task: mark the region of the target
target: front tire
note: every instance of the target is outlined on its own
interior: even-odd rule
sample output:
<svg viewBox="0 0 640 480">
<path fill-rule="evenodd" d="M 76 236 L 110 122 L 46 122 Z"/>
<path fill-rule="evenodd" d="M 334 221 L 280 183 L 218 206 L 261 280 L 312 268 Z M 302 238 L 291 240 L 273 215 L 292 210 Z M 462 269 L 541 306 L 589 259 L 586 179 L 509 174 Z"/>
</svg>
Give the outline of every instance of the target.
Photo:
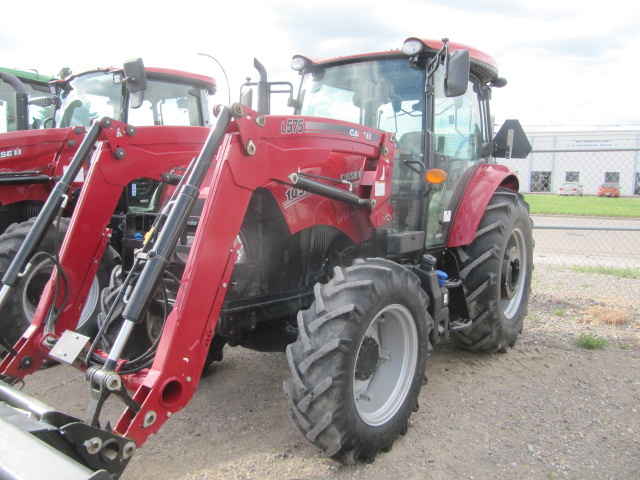
<svg viewBox="0 0 640 480">
<path fill-rule="evenodd" d="M 514 344 L 522 328 L 527 311 L 533 265 L 532 221 L 529 216 L 529 208 L 521 195 L 511 190 L 498 189 L 490 200 L 472 243 L 467 246 L 457 248 L 454 252 L 458 260 L 460 272 L 472 322 L 472 327 L 450 333 L 452 339 L 466 350 L 489 353 L 503 351 Z"/>
<path fill-rule="evenodd" d="M 310 308 L 298 314 L 299 338 L 287 347 L 287 357 L 293 378 L 284 381 L 284 389 L 292 405 L 291 417 L 307 439 L 329 456 L 348 461 L 361 459 L 372 460 L 379 450 L 388 451 L 398 434 L 406 432 L 409 417 L 417 406 L 417 398 L 423 382 L 427 358 L 430 352 L 429 335 L 434 323 L 427 312 L 428 298 L 415 275 L 405 268 L 391 261 L 381 259 L 355 260 L 350 268 L 335 267 L 333 277 L 328 283 L 315 285 L 315 301 Z"/>
</svg>

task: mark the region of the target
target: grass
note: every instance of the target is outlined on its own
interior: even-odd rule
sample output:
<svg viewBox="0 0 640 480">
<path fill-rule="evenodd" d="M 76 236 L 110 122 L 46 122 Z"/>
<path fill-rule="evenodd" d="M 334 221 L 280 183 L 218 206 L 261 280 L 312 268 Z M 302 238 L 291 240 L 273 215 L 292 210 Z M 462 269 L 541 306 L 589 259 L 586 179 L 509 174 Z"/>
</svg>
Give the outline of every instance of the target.
<svg viewBox="0 0 640 480">
<path fill-rule="evenodd" d="M 599 306 L 593 306 L 584 311 L 584 323 L 593 324 L 603 324 L 615 326 L 623 325 L 631 323 L 633 319 L 632 314 L 628 311 L 609 307 Z"/>
<path fill-rule="evenodd" d="M 554 313 L 556 316 L 560 316 L 564 315 L 564 310 L 558 309 L 554 311 Z"/>
<path fill-rule="evenodd" d="M 612 275 L 619 278 L 637 279 L 640 277 L 640 273 L 638 270 L 629 268 L 620 268 L 604 266 L 580 266 L 576 265 L 570 268 L 573 272 L 590 273 L 594 273 Z"/>
<path fill-rule="evenodd" d="M 640 198 L 611 198 L 592 196 L 585 196 L 581 197 L 575 196 L 542 195 L 538 194 L 526 194 L 524 196 L 530 207 L 531 214 L 561 215 L 607 217 L 617 217 L 640 218 Z"/>
<path fill-rule="evenodd" d="M 578 347 L 593 350 L 599 349 L 603 349 L 609 344 L 605 339 L 600 337 L 596 337 L 590 334 L 582 333 L 578 339 L 573 342 L 574 345 Z"/>
</svg>

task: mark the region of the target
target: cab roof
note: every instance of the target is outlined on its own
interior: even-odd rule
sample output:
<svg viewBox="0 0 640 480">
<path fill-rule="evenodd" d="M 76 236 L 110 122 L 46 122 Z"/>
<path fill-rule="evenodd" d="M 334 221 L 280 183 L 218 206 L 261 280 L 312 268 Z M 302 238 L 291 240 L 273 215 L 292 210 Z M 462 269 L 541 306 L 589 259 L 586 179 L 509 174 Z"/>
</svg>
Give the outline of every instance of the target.
<svg viewBox="0 0 640 480">
<path fill-rule="evenodd" d="M 206 89 L 213 93 L 216 89 L 217 85 L 215 78 L 190 72 L 172 69 L 153 67 L 145 67 L 145 71 L 149 79 L 180 83 L 187 83 L 202 88 Z M 106 68 L 97 68 L 72 75 L 62 80 L 57 80 L 57 82 L 66 83 L 77 77 L 97 72 L 116 73 L 124 71 L 122 67 L 110 67 Z"/>
<path fill-rule="evenodd" d="M 40 74 L 35 70 L 31 71 L 26 71 L 15 69 L 0 67 L 0 72 L 9 73 L 22 80 L 31 81 L 46 84 L 53 80 L 57 78 L 49 76 Z"/>
<path fill-rule="evenodd" d="M 484 83 L 494 80 L 498 77 L 498 68 L 497 63 L 493 57 L 477 49 L 455 42 L 448 42 L 449 51 L 453 51 L 465 49 L 469 51 L 471 62 L 471 73 L 475 75 Z M 367 59 L 381 59 L 387 57 L 406 57 L 401 50 L 391 50 L 389 51 L 375 52 L 339 57 L 328 59 L 303 55 L 313 66 L 326 66 L 352 62 Z M 409 37 L 407 40 L 413 39 L 421 41 L 426 48 L 426 53 L 433 54 L 437 53 L 445 43 L 438 40 L 424 39 L 417 37 Z"/>
</svg>

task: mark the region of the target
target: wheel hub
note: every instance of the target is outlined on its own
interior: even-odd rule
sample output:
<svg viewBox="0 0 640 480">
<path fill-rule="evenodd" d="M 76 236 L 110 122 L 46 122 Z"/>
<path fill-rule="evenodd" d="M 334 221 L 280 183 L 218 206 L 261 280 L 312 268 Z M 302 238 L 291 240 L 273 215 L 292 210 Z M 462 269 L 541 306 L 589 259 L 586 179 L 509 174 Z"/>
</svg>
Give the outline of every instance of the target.
<svg viewBox="0 0 640 480">
<path fill-rule="evenodd" d="M 356 362 L 355 375 L 356 379 L 364 381 L 369 380 L 375 372 L 378 366 L 380 355 L 380 347 L 377 341 L 372 337 L 366 336 L 361 344 Z"/>
<path fill-rule="evenodd" d="M 518 291 L 518 287 L 520 278 L 520 257 L 518 248 L 513 245 L 508 251 L 505 257 L 502 272 L 502 277 L 503 293 L 506 298 L 513 299 Z"/>
</svg>

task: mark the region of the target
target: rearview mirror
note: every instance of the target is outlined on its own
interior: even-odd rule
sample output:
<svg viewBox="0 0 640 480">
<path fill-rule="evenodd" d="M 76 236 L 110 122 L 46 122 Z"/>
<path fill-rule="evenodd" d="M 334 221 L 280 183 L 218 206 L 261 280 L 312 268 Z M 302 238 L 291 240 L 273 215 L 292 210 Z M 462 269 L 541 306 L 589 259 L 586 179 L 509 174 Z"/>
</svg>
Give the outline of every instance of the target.
<svg viewBox="0 0 640 480">
<path fill-rule="evenodd" d="M 448 54 L 446 59 L 444 88 L 446 97 L 456 97 L 466 93 L 469 81 L 470 59 L 468 50 L 457 50 Z"/>
<path fill-rule="evenodd" d="M 141 106 L 144 99 L 144 92 L 147 88 L 147 80 L 143 62 L 141 58 L 137 58 L 124 62 L 124 81 L 126 86 L 130 93 L 130 108 L 138 108 Z"/>
</svg>

